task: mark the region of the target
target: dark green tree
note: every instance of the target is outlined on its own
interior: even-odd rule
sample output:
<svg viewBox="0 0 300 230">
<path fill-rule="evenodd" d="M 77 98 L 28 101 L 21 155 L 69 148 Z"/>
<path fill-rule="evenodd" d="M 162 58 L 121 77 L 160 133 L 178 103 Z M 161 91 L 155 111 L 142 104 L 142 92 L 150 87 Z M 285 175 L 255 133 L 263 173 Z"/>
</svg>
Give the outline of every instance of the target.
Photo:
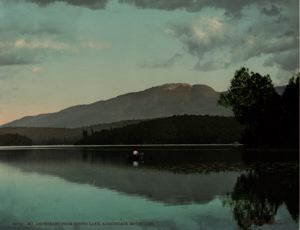
<svg viewBox="0 0 300 230">
<path fill-rule="evenodd" d="M 299 81 L 300 73 L 296 74 L 298 75 L 292 77 L 289 81 L 289 83 L 286 88 L 282 96 L 284 107 L 284 109 L 287 111 L 285 112 L 296 114 L 294 113 L 299 112 Z"/>
<path fill-rule="evenodd" d="M 9 146 L 16 145 L 14 146 L 27 145 L 32 145 L 32 140 L 29 138 L 28 137 L 16 134 L 2 134 L 4 135 L 0 135 L 0 146 Z"/>
<path fill-rule="evenodd" d="M 219 105 L 220 104 L 226 107 L 231 107 L 237 120 L 243 124 L 256 124 L 262 117 L 265 112 L 266 107 L 268 107 L 271 100 L 278 96 L 273 86 L 270 76 L 268 75 L 263 76 L 258 73 L 250 72 L 248 68 L 243 67 L 235 73 L 234 77 L 231 81 L 230 87 L 227 92 L 221 94 L 219 101 Z"/>
<path fill-rule="evenodd" d="M 83 138 L 87 138 L 88 136 L 88 131 L 84 129 L 82 132 L 82 134 Z"/>
<path fill-rule="evenodd" d="M 297 75 L 291 78 L 282 96 L 283 119 L 282 131 L 284 131 L 285 135 L 285 144 L 288 146 L 294 147 L 298 148 L 299 146 L 299 81 L 300 73 L 297 74 Z"/>
<path fill-rule="evenodd" d="M 218 102 L 223 106 L 232 108 L 235 118 L 242 124 L 246 126 L 242 142 L 251 146 L 267 146 L 277 142 L 280 137 L 279 131 L 276 125 L 279 121 L 281 116 L 281 108 L 280 97 L 276 92 L 272 83 L 270 76 L 268 75 L 263 76 L 258 73 L 250 72 L 248 68 L 243 67 L 235 73 L 234 77 L 227 92 L 222 93 Z"/>
</svg>

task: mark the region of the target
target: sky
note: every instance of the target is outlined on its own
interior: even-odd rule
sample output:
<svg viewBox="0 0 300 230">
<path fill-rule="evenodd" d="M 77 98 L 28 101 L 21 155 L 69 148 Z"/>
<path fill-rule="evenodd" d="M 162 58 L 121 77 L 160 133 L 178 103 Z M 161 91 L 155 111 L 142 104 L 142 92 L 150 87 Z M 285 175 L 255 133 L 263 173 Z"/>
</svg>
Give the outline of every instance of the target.
<svg viewBox="0 0 300 230">
<path fill-rule="evenodd" d="M 226 90 L 235 71 L 245 65 L 252 71 L 270 75 L 275 85 L 286 84 L 291 76 L 299 70 L 299 0 L 126 0 L 0 0 L 0 125 L 24 116 L 58 111 L 69 106 L 90 103 L 134 91 L 139 91 L 150 87 L 168 83 L 206 84 L 218 91 Z"/>
</svg>

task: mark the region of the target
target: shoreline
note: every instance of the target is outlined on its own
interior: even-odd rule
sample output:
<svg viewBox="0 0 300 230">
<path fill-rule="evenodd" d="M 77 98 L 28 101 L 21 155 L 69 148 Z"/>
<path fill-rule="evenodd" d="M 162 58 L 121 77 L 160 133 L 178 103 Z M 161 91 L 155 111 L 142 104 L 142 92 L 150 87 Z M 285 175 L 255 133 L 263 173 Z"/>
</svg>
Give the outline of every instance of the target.
<svg viewBox="0 0 300 230">
<path fill-rule="evenodd" d="M 255 152 L 265 151 L 274 152 L 283 151 L 292 152 L 299 151 L 299 149 L 291 148 L 245 148 L 245 144 L 124 144 L 120 145 L 41 145 L 19 146 L 0 146 L 0 151 L 9 150 L 32 150 L 55 149 L 82 149 L 82 148 L 86 149 L 90 148 L 91 149 L 95 148 L 102 149 L 110 149 L 114 148 L 119 149 L 138 149 L 145 150 L 148 148 L 152 150 L 156 149 L 163 149 L 165 148 L 171 150 L 184 150 L 185 148 L 191 150 L 211 150 L 242 149 L 246 151 Z"/>
</svg>

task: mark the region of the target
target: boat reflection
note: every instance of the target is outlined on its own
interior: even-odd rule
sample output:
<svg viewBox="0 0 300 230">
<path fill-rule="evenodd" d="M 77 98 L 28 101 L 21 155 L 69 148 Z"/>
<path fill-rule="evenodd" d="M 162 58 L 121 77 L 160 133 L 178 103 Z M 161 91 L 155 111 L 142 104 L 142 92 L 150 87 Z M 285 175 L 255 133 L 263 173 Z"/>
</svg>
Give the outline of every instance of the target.
<svg viewBox="0 0 300 230">
<path fill-rule="evenodd" d="M 140 163 L 138 162 L 140 161 L 132 161 L 132 166 L 134 167 L 138 167 Z"/>
</svg>

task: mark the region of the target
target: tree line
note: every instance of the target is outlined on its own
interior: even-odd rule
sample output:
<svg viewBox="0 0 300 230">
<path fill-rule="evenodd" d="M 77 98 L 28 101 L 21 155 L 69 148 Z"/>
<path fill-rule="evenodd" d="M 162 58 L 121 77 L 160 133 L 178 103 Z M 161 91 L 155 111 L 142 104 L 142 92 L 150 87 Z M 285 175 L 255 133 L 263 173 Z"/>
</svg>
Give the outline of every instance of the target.
<svg viewBox="0 0 300 230">
<path fill-rule="evenodd" d="M 29 138 L 28 137 L 16 134 L 3 134 L 5 135 L 0 135 L 0 146 L 4 146 L 21 145 L 32 145 L 32 140 Z"/>
<path fill-rule="evenodd" d="M 232 117 L 189 115 L 183 115 L 179 116 L 175 116 L 164 118 L 160 118 L 149 120 L 136 124 L 129 125 L 124 127 L 98 131 L 91 134 L 89 136 L 87 132 L 83 132 L 83 138 L 76 144 L 208 144 L 213 143 L 218 144 L 231 143 L 239 141 L 243 128 L 233 117 Z"/>
</svg>

